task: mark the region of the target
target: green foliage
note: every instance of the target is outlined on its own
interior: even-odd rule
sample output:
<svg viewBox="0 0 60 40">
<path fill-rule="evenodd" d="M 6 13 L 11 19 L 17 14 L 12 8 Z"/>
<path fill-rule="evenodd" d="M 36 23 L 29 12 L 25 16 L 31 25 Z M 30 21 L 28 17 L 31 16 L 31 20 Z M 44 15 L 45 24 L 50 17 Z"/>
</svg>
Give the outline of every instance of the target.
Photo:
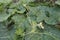
<svg viewBox="0 0 60 40">
<path fill-rule="evenodd" d="M 17 2 L 13 2 L 13 0 L 0 0 L 0 40 L 60 40 L 60 2 L 59 4 L 60 1 L 59 0 L 55 1 L 54 2 L 52 1 L 47 2 L 46 0 L 43 2 L 42 2 L 38 0 L 39 1 L 33 0 L 17 0 L 19 1 L 14 0 Z M 50 3 L 52 2 L 53 2 L 54 3 Z"/>
<path fill-rule="evenodd" d="M 60 5 L 60 0 L 59 0 L 55 2 L 57 5 Z"/>
</svg>

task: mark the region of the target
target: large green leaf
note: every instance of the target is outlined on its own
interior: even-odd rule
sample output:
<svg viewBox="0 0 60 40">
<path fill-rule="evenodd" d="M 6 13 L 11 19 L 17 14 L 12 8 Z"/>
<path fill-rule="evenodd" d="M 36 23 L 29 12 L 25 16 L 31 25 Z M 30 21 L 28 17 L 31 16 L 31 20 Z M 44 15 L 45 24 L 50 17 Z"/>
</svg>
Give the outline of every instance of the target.
<svg viewBox="0 0 60 40">
<path fill-rule="evenodd" d="M 14 29 L 10 31 L 8 31 L 7 27 L 4 23 L 0 23 L 0 40 L 13 40 L 14 33 Z"/>
<path fill-rule="evenodd" d="M 25 26 L 24 28 L 24 23 L 26 20 L 25 21 L 26 17 L 25 19 L 24 15 L 19 15 L 17 14 L 13 16 L 12 19 L 13 21 L 14 19 L 16 30 L 16 34 L 19 35 L 23 34 L 24 32 Z M 20 31 L 20 32 L 19 33 L 19 31 Z"/>
<path fill-rule="evenodd" d="M 0 22 L 6 21 L 8 18 L 8 16 L 9 18 L 11 14 L 6 13 L 6 10 L 2 12 L 0 12 Z"/>
<path fill-rule="evenodd" d="M 48 24 L 55 25 L 59 22 L 60 18 L 60 8 L 59 7 L 55 7 L 53 8 L 49 8 L 51 9 L 47 8 L 50 10 L 47 10 L 49 14 L 49 15 L 50 16 L 45 18 L 45 22 Z"/>
<path fill-rule="evenodd" d="M 60 33 L 60 30 L 57 29 L 53 26 L 49 26 L 45 24 L 45 30 L 44 28 L 41 33 L 41 30 L 42 29 L 37 29 L 40 30 L 40 32 L 30 32 L 25 35 L 25 40 L 60 40 L 60 35 L 59 37 Z M 55 33 L 55 31 L 56 31 L 56 32 Z"/>
<path fill-rule="evenodd" d="M 14 12 L 15 9 L 15 12 L 20 13 L 24 13 L 26 10 L 26 8 L 22 5 L 19 3 L 13 3 L 9 6 L 10 10 L 9 10 L 10 12 L 12 8 L 13 12 Z"/>
<path fill-rule="evenodd" d="M 40 22 L 44 20 L 46 16 L 45 13 L 45 11 L 46 7 L 42 6 L 38 6 L 36 7 L 28 7 L 30 11 L 29 11 L 27 15 L 34 19 L 36 20 L 34 21 Z M 41 7 L 41 8 L 40 9 L 40 7 Z M 34 17 L 36 18 L 33 18 Z"/>
<path fill-rule="evenodd" d="M 25 36 L 25 40 L 56 40 L 53 36 L 48 33 L 32 33 L 30 34 L 29 34 Z"/>
<path fill-rule="evenodd" d="M 57 22 L 54 18 L 50 17 L 48 18 L 46 18 L 45 21 L 46 23 L 52 25 L 56 25 L 57 23 Z"/>
<path fill-rule="evenodd" d="M 19 23 L 20 24 L 24 22 L 26 18 L 24 17 L 26 16 L 22 15 L 17 14 L 13 16 L 12 19 L 13 21 L 14 19 L 15 23 Z"/>
</svg>

